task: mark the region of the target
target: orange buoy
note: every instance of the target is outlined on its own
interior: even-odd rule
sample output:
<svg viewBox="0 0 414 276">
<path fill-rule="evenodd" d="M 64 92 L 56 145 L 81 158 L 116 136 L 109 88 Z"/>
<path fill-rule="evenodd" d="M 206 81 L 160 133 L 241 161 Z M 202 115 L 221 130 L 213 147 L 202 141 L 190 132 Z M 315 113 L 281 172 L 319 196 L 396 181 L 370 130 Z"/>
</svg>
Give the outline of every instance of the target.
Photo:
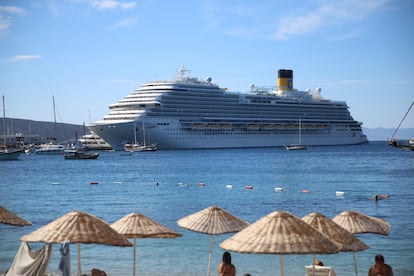
<svg viewBox="0 0 414 276">
<path fill-rule="evenodd" d="M 246 189 L 253 189 L 253 186 L 249 185 L 245 186 Z"/>
<path fill-rule="evenodd" d="M 205 183 L 201 182 L 198 184 L 200 187 L 204 187 L 205 185 Z"/>
<path fill-rule="evenodd" d="M 310 193 L 311 191 L 307 189 L 300 190 L 304 193 Z"/>
<path fill-rule="evenodd" d="M 95 185 L 100 184 L 96 181 L 94 181 L 90 182 L 91 185 Z"/>
</svg>

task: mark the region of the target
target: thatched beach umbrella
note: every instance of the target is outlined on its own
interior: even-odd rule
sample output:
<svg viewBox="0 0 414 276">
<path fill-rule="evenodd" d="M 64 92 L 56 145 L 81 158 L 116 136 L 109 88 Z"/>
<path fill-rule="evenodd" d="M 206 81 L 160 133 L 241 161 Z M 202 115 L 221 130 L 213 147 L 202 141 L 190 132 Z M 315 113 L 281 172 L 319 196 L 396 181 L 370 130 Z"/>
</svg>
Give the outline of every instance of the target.
<svg viewBox="0 0 414 276">
<path fill-rule="evenodd" d="M 208 275 L 210 275 L 212 254 L 212 250 L 214 241 L 214 235 L 236 232 L 248 226 L 247 222 L 220 208 L 216 206 L 212 206 L 195 213 L 182 218 L 179 220 L 177 222 L 180 227 L 193 231 L 210 235 L 210 249 L 208 267 Z"/>
<path fill-rule="evenodd" d="M 119 233 L 123 235 L 127 238 L 134 238 L 134 254 L 133 275 L 135 275 L 136 259 L 136 238 L 175 238 L 183 235 L 168 227 L 161 224 L 141 214 L 135 213 L 131 213 L 120 219 L 110 226 Z"/>
<path fill-rule="evenodd" d="M 337 253 L 339 250 L 339 245 L 329 239 L 321 233 L 297 217 L 288 212 L 279 211 L 275 211 L 260 219 L 221 243 L 220 245 L 223 249 L 242 253 L 265 254 L 280 254 L 280 259 L 281 275 L 284 276 L 283 258 L 283 254 L 326 254 Z"/>
<path fill-rule="evenodd" d="M 97 217 L 80 211 L 72 211 L 33 232 L 22 237 L 21 240 L 27 242 L 61 243 L 67 241 L 78 244 L 78 275 L 81 275 L 80 254 L 80 243 L 91 244 L 91 243 L 118 246 L 132 246 L 128 239 L 111 228 L 110 225 Z"/>
<path fill-rule="evenodd" d="M 356 211 L 348 210 L 349 211 L 344 211 L 332 219 L 333 221 L 348 231 L 353 234 L 364 233 L 374 233 L 384 235 L 389 235 L 391 228 L 390 224 L 384 220 L 374 217 L 366 215 Z"/>
<path fill-rule="evenodd" d="M 311 213 L 303 218 L 304 221 L 313 227 L 333 241 L 339 244 L 341 253 L 342 252 L 350 251 L 353 252 L 354 266 L 356 275 L 358 275 L 357 269 L 357 265 L 355 253 L 357 251 L 361 251 L 369 248 L 369 246 L 364 243 L 354 236 L 344 228 L 340 226 L 324 215 L 320 213 Z"/>
<path fill-rule="evenodd" d="M 0 223 L 12 225 L 17 226 L 28 226 L 33 224 L 29 221 L 20 217 L 6 208 L 2 206 L 0 206 Z"/>
</svg>

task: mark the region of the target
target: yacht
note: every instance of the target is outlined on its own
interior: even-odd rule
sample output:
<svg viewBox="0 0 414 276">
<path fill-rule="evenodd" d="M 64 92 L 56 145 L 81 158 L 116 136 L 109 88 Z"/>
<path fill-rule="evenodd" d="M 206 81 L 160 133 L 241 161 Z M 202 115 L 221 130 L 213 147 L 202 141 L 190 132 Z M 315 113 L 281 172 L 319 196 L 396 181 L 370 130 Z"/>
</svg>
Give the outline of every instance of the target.
<svg viewBox="0 0 414 276">
<path fill-rule="evenodd" d="M 301 91 L 293 88 L 293 71 L 288 69 L 279 69 L 278 74 L 278 82 L 276 87 L 257 87 L 251 84 L 248 92 L 232 92 L 212 82 L 212 78 L 208 77 L 204 80 L 190 76 L 189 71 L 181 68 L 172 80 L 147 82 L 119 101 L 109 106 L 109 113 L 100 120 L 86 126 L 101 137 L 116 150 L 124 150 L 124 145 L 134 143 L 134 137 L 141 141 L 145 140 L 145 144 L 156 144 L 158 149 L 228 148 L 261 147 L 282 147 L 296 142 L 300 118 L 301 124 L 301 146 L 348 145 L 366 143 L 367 139 L 361 128 L 362 123 L 353 119 L 346 102 L 324 99 L 321 94 L 321 89 Z"/>
<path fill-rule="evenodd" d="M 78 141 L 85 147 L 91 150 L 110 150 L 113 148 L 100 137 L 94 133 L 92 132 L 88 133 L 90 134 L 86 134 L 81 137 Z"/>
</svg>

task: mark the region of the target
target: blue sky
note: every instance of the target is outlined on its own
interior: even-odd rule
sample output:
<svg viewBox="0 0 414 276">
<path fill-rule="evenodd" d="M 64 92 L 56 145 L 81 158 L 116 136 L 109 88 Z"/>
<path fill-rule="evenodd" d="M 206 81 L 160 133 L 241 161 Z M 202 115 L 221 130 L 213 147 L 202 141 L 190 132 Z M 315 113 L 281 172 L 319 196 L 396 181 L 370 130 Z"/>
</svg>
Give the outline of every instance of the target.
<svg viewBox="0 0 414 276">
<path fill-rule="evenodd" d="M 6 97 L 6 117 L 48 121 L 53 121 L 52 99 L 54 95 L 59 122 L 80 124 L 101 119 L 108 111 L 108 105 L 119 100 L 145 81 L 171 79 L 182 64 L 196 76 L 202 78 L 211 76 L 214 82 L 235 91 L 248 91 L 250 82 L 257 86 L 276 85 L 278 68 L 294 69 L 294 87 L 299 89 L 322 87 L 322 96 L 329 99 L 346 101 L 354 118 L 370 128 L 383 127 L 395 129 L 414 98 L 414 2 L 410 0 L 320 0 L 298 1 L 272 0 L 251 1 L 201 0 L 136 0 L 55 0 L 6 1 L 0 0 L 0 94 Z M 414 127 L 414 111 L 413 109 L 401 127 Z"/>
</svg>

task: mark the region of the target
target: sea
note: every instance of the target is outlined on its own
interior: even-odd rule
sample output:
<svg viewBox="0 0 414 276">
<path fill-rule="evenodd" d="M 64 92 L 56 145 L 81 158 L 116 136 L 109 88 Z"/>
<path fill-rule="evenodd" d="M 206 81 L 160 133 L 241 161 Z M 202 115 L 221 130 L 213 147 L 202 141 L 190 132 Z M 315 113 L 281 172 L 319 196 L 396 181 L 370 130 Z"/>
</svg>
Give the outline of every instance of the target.
<svg viewBox="0 0 414 276">
<path fill-rule="evenodd" d="M 386 141 L 376 141 L 365 144 L 349 146 L 311 147 L 302 151 L 289 151 L 279 148 L 202 149 L 192 150 L 163 150 L 131 153 L 112 151 L 101 152 L 98 160 L 64 160 L 63 156 L 26 155 L 17 161 L 0 162 L 0 204 L 17 214 L 31 221 L 34 225 L 23 227 L 0 224 L 0 273 L 4 273 L 12 264 L 21 243 L 21 237 L 74 210 L 79 210 L 96 216 L 110 224 L 130 213 L 140 213 L 181 233 L 182 237 L 171 239 L 158 239 L 154 238 L 136 239 L 136 275 L 207 275 L 211 239 L 209 235 L 186 230 L 177 225 L 177 220 L 211 206 L 217 206 L 252 224 L 272 211 L 286 211 L 301 218 L 313 212 L 319 212 L 331 218 L 346 210 L 354 210 L 389 221 L 391 228 L 391 235 L 357 234 L 358 238 L 368 245 L 369 249 L 355 253 L 358 273 L 364 276 L 373 263 L 375 255 L 383 254 L 386 262 L 392 266 L 395 275 L 404 276 L 414 275 L 414 152 L 389 147 Z M 103 270 L 109 275 L 133 275 L 133 248 L 93 244 L 80 244 L 80 261 L 83 274 L 88 274 L 93 267 Z M 284 275 L 305 275 L 305 266 L 311 264 L 314 257 L 323 261 L 326 267 L 331 265 L 338 275 L 355 275 L 353 254 L 348 251 L 336 254 L 306 255 L 289 254 L 283 256 Z M 281 256 L 270 254 L 246 254 L 231 252 L 232 260 L 236 267 L 238 276 L 247 273 L 255 276 L 281 275 Z M 234 234 L 213 235 L 211 275 L 217 275 L 217 269 L 224 251 L 219 244 Z M 54 244 L 52 256 L 48 267 L 49 275 L 62 275 L 58 268 L 60 260 L 59 244 Z M 70 249 L 72 276 L 77 274 L 77 245 L 71 244 Z M 386 199 L 375 201 L 370 199 L 376 194 L 390 195 Z M 43 243 L 29 243 L 33 249 L 41 248 Z M 336 196 L 337 191 L 343 192 L 343 196 Z M 275 191 L 275 187 L 282 188 L 280 192 Z"/>
</svg>

